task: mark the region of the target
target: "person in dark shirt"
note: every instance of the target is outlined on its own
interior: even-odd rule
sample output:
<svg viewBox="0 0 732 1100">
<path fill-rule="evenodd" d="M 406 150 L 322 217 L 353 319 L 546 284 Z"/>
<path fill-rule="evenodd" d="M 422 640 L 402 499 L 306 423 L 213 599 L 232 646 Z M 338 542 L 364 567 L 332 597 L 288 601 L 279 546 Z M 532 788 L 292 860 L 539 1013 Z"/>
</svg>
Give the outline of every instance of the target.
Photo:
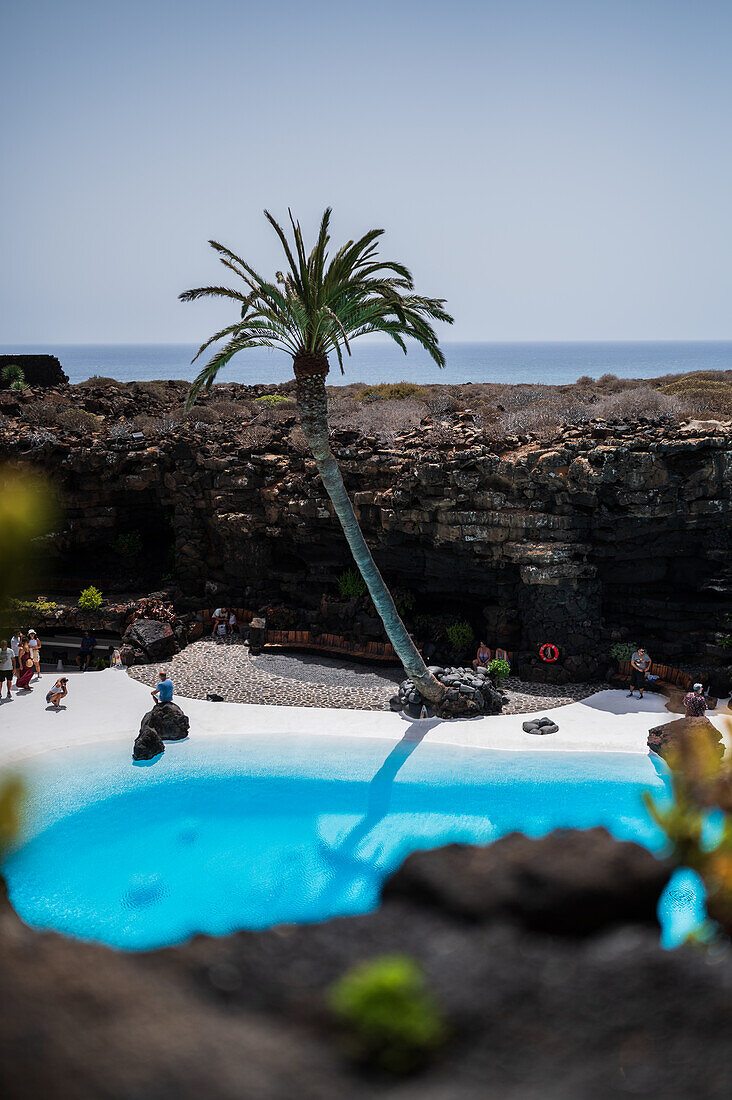
<svg viewBox="0 0 732 1100">
<path fill-rule="evenodd" d="M 82 672 L 89 668 L 88 667 L 92 658 L 93 652 L 96 645 L 96 638 L 89 630 L 85 630 L 82 637 L 80 651 L 76 658 L 76 662 Z"/>
<path fill-rule="evenodd" d="M 693 691 L 689 691 L 684 697 L 685 715 L 687 718 L 700 717 L 704 717 L 707 707 L 707 701 L 703 692 L 703 688 L 702 684 L 694 684 Z"/>
</svg>

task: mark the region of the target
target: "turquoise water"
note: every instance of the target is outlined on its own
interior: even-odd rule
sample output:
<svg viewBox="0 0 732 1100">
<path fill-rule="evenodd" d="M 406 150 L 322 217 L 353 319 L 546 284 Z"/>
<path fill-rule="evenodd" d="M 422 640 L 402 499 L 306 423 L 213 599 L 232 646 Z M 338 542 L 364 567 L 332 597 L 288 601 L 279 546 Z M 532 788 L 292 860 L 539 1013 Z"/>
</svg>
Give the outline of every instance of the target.
<svg viewBox="0 0 732 1100">
<path fill-rule="evenodd" d="M 378 904 L 381 882 L 413 850 L 458 841 L 484 844 L 515 829 L 537 837 L 555 828 L 605 825 L 620 839 L 633 839 L 657 851 L 663 839 L 642 808 L 641 791 L 651 789 L 663 797 L 666 785 L 649 757 L 638 754 L 518 752 L 467 749 L 403 741 L 393 748 L 386 741 L 327 738 L 221 738 L 206 743 L 173 745 L 149 767 L 130 764 L 128 746 L 59 754 L 53 769 L 34 779 L 34 805 L 26 843 L 7 860 L 4 870 L 12 903 L 26 923 L 127 949 L 147 949 L 183 941 L 195 933 L 224 934 L 241 928 L 258 929 L 284 922 L 309 922 L 367 911 Z M 673 882 L 662 909 L 665 943 L 674 943 L 701 918 L 699 891 L 688 877 Z"/>
<path fill-rule="evenodd" d="M 622 378 L 648 378 L 687 371 L 732 369 L 732 341 L 664 342 L 444 342 L 447 366 L 440 370 L 420 347 L 411 347 L 406 357 L 393 343 L 380 341 L 361 341 L 354 344 L 352 357 L 345 360 L 345 378 L 332 362 L 331 383 L 363 382 L 370 384 L 400 380 L 454 384 L 477 382 L 567 384 L 586 374 L 596 378 L 605 373 L 613 373 Z M 193 344 L 112 345 L 1 345 L 1 353 L 49 353 L 57 356 L 73 384 L 96 374 L 124 381 L 173 378 L 192 380 L 200 367 L 189 363 L 198 348 Z M 292 378 L 291 360 L 281 353 L 259 348 L 239 355 L 218 379 L 246 383 L 279 383 Z"/>
</svg>

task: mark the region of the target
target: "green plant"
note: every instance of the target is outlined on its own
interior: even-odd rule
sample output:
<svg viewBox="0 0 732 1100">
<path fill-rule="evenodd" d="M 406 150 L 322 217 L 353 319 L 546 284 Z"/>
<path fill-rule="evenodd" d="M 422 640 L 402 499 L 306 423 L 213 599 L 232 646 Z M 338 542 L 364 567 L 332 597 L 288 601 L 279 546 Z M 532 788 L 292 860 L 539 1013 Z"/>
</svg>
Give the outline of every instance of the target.
<svg viewBox="0 0 732 1100">
<path fill-rule="evenodd" d="M 281 394 L 266 394 L 254 399 L 255 404 L 265 408 L 272 408 L 287 403 L 292 403 L 292 398 Z"/>
<path fill-rule="evenodd" d="M 509 676 L 511 671 L 509 662 L 503 659 L 497 658 L 491 660 L 487 669 L 488 673 L 496 678 L 496 680 L 500 680 Z"/>
<path fill-rule="evenodd" d="M 670 846 L 670 857 L 677 866 L 691 868 L 701 877 L 706 889 L 707 915 L 719 924 L 728 935 L 732 933 L 732 761 L 724 758 L 716 730 L 702 727 L 690 730 L 666 751 L 665 757 L 671 772 L 672 800 L 657 800 L 647 790 L 642 797 L 651 817 L 665 834 Z M 711 844 L 707 831 L 710 815 L 716 818 L 715 839 Z M 732 734 L 732 723 L 727 722 L 727 731 Z"/>
<path fill-rule="evenodd" d="M 401 400 L 407 398 L 415 398 L 422 399 L 427 396 L 427 391 L 420 385 L 413 383 L 403 381 L 395 383 L 383 383 L 366 387 L 354 395 L 356 401 L 369 403 L 378 401 L 393 400 Z"/>
<path fill-rule="evenodd" d="M 0 372 L 0 379 L 5 386 L 14 389 L 21 389 L 25 388 L 26 382 L 24 371 L 18 364 L 11 363 L 4 366 Z"/>
<path fill-rule="evenodd" d="M 338 580 L 339 594 L 345 599 L 359 598 L 365 595 L 367 591 L 367 586 L 360 573 L 355 569 L 349 568 L 339 576 Z"/>
<path fill-rule="evenodd" d="M 328 994 L 329 1007 L 348 1031 L 352 1056 L 376 1068 L 396 1074 L 408 1073 L 420 1067 L 445 1040 L 447 1032 L 446 1025 L 416 961 L 406 956 L 384 956 L 354 966 L 332 985 Z"/>
<path fill-rule="evenodd" d="M 96 671 L 100 671 L 109 667 L 110 667 L 110 662 L 108 659 L 101 657 L 97 657 L 94 662 L 94 668 Z"/>
<path fill-rule="evenodd" d="M 637 649 L 637 644 L 628 642 L 616 642 L 610 648 L 610 654 L 612 658 L 620 662 L 629 662 L 633 654 Z"/>
<path fill-rule="evenodd" d="M 102 606 L 103 600 L 102 594 L 100 590 L 94 586 L 89 586 L 81 592 L 78 602 L 78 606 L 85 610 L 97 610 Z"/>
<path fill-rule="evenodd" d="M 392 592 L 393 597 L 398 613 L 402 618 L 414 608 L 416 601 L 414 594 L 410 590 L 403 588 L 395 587 Z"/>
<path fill-rule="evenodd" d="M 142 538 L 139 531 L 131 531 L 117 536 L 113 543 L 113 549 L 119 556 L 133 559 L 139 557 L 142 552 Z"/>
<path fill-rule="evenodd" d="M 453 620 L 447 624 L 445 631 L 447 639 L 454 651 L 461 652 L 473 645 L 475 641 L 475 635 L 472 627 L 466 620 Z"/>
<path fill-rule="evenodd" d="M 289 233 L 265 210 L 285 254 L 281 268 L 264 278 L 244 259 L 216 241 L 210 242 L 228 272 L 238 277 L 243 285 L 194 287 L 179 296 L 184 302 L 206 297 L 226 298 L 235 310 L 231 324 L 206 339 L 194 359 L 214 344 L 217 348 L 193 381 L 187 403 L 190 408 L 201 389 L 210 389 L 220 370 L 240 351 L 261 347 L 276 348 L 291 356 L 300 426 L 360 573 L 366 579 L 374 607 L 405 670 L 426 700 L 439 704 L 447 689 L 430 673 L 398 613 L 364 537 L 330 443 L 326 382 L 330 369 L 329 356 L 335 357 L 341 370 L 356 338 L 379 333 L 392 339 L 406 355 L 408 341 L 415 340 L 440 367 L 446 364 L 433 323 L 453 323 L 443 300 L 416 294 L 411 273 L 404 264 L 378 256 L 378 242 L 384 230 L 372 229 L 358 239 L 351 238 L 338 247 L 331 247 L 330 228 L 331 209 L 324 211 L 315 243 L 308 253 L 301 227 L 291 213 Z"/>
<path fill-rule="evenodd" d="M 19 612 L 22 619 L 28 618 L 39 619 L 43 619 L 48 617 L 57 610 L 57 603 L 47 600 L 44 597 L 40 596 L 33 600 L 24 600 L 10 599 L 10 606 L 11 610 Z"/>
</svg>

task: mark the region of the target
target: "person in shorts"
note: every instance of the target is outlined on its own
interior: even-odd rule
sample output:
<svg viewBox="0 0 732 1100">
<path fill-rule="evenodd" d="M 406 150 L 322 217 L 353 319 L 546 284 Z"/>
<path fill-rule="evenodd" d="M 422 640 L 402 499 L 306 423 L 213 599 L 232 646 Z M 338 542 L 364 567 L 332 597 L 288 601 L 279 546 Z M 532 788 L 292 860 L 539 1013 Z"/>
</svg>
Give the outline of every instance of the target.
<svg viewBox="0 0 732 1100">
<path fill-rule="evenodd" d="M 65 697 L 68 693 L 67 687 L 68 677 L 61 677 L 56 682 L 51 690 L 46 694 L 46 703 L 52 705 L 58 709 L 61 699 Z"/>
<path fill-rule="evenodd" d="M 2 693 L 2 686 L 4 681 L 7 688 L 7 698 L 11 700 L 11 687 L 14 669 L 15 661 L 13 650 L 8 647 L 6 639 L 0 642 L 0 698 Z"/>
<path fill-rule="evenodd" d="M 220 633 L 219 629 L 219 625 L 224 624 L 224 634 L 226 630 L 227 608 L 220 607 L 215 609 L 212 618 L 212 626 L 211 637 Z"/>
<path fill-rule="evenodd" d="M 159 672 L 159 681 L 157 686 L 151 693 L 155 703 L 163 703 L 172 702 L 174 691 L 173 681 L 169 678 L 166 670 L 162 669 Z"/>
<path fill-rule="evenodd" d="M 82 638 L 79 653 L 76 658 L 76 662 L 82 672 L 88 669 L 95 648 L 97 643 L 95 636 L 88 630 L 84 630 Z"/>
<path fill-rule="evenodd" d="M 632 654 L 631 661 L 631 668 L 630 691 L 628 697 L 633 697 L 635 688 L 639 691 L 639 696 L 642 700 L 647 673 L 651 665 L 652 661 L 650 656 L 643 647 L 639 647 L 637 651 Z"/>
<path fill-rule="evenodd" d="M 28 633 L 28 646 L 30 651 L 30 655 L 34 665 L 37 678 L 41 678 L 40 667 L 40 658 L 41 644 L 34 629 L 30 629 Z"/>
</svg>

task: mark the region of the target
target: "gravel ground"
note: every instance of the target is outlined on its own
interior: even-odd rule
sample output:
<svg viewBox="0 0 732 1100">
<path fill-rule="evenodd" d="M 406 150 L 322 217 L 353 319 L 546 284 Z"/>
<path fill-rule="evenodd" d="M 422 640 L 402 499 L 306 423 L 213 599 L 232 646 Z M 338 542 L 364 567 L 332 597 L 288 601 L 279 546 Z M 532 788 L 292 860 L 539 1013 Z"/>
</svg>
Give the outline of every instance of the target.
<svg viewBox="0 0 732 1100">
<path fill-rule="evenodd" d="M 403 675 L 398 667 L 382 668 L 324 656 L 273 652 L 251 657 L 246 645 L 237 638 L 220 641 L 204 638 L 190 645 L 166 663 L 174 681 L 176 692 L 187 697 L 205 699 L 208 694 L 219 694 L 227 701 L 259 704 L 375 710 L 389 710 L 389 700 Z M 549 685 L 508 678 L 504 689 L 510 701 L 503 711 L 509 714 L 530 713 L 578 701 L 608 685 L 600 683 Z M 157 681 L 158 664 L 132 667 L 128 675 L 152 687 Z"/>
</svg>

